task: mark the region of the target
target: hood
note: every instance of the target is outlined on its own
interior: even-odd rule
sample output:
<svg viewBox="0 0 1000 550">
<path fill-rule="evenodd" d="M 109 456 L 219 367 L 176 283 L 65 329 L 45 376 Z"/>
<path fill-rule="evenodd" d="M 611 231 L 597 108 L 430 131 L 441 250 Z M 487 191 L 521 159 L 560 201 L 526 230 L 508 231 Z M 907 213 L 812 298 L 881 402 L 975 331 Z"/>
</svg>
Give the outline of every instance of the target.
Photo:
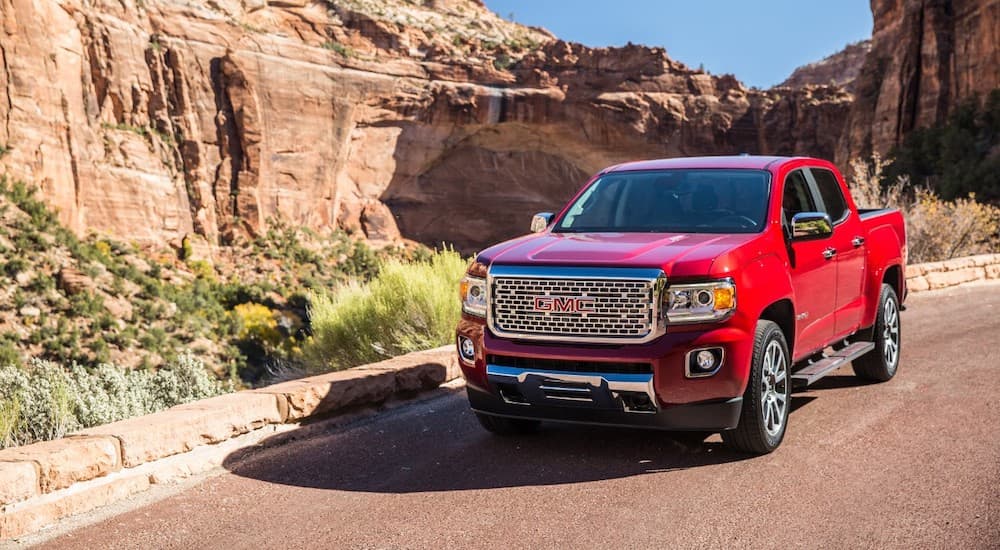
<svg viewBox="0 0 1000 550">
<path fill-rule="evenodd" d="M 545 265 L 661 268 L 668 274 L 676 276 L 708 276 L 714 260 L 719 256 L 751 241 L 761 234 L 702 234 L 680 233 L 550 233 L 546 232 L 519 238 L 499 244 L 482 252 L 479 258 L 483 263 L 505 265 Z"/>
</svg>

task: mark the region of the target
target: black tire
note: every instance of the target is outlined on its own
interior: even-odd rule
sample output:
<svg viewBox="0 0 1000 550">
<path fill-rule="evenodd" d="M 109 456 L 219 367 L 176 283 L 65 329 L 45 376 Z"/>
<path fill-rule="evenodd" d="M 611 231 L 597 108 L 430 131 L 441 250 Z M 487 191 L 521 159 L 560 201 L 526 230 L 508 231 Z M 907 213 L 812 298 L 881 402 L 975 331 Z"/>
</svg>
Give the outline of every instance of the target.
<svg viewBox="0 0 1000 550">
<path fill-rule="evenodd" d="M 766 454 L 776 449 L 782 441 L 786 430 L 791 401 L 791 362 L 786 340 L 779 326 L 772 321 L 760 320 L 756 327 L 749 379 L 743 399 L 742 412 L 736 429 L 720 432 L 725 445 L 735 450 L 755 454 Z M 779 359 L 775 354 L 780 354 L 781 369 L 783 373 L 783 380 L 778 381 L 774 375 Z M 765 359 L 767 359 L 772 372 L 765 373 Z M 782 396 L 784 400 L 782 407 L 780 400 Z"/>
<path fill-rule="evenodd" d="M 537 432 L 541 422 L 536 420 L 522 419 L 514 419 L 483 414 L 476 412 L 476 416 L 480 424 L 488 431 L 496 435 L 507 436 L 529 434 Z"/>
<path fill-rule="evenodd" d="M 884 382 L 893 378 L 898 370 L 901 347 L 901 332 L 900 311 L 898 299 L 894 290 L 890 285 L 883 284 L 881 290 L 878 311 L 875 324 L 871 330 L 869 340 L 875 343 L 875 349 L 853 361 L 852 366 L 857 377 L 867 380 L 879 382 Z"/>
</svg>

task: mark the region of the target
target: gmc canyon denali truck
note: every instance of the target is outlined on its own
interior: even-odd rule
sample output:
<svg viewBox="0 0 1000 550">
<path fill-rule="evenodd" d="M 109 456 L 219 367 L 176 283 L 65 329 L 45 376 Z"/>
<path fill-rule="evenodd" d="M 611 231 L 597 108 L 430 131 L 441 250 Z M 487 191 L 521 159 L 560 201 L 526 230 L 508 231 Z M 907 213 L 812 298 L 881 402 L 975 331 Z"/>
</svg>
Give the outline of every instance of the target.
<svg viewBox="0 0 1000 550">
<path fill-rule="evenodd" d="M 779 446 L 786 430 L 792 387 L 806 386 L 850 360 L 857 377 L 884 382 L 896 374 L 900 353 L 900 309 L 906 294 L 905 277 L 906 247 L 903 217 L 895 210 L 858 210 L 837 168 L 822 159 L 745 156 L 647 160 L 614 166 L 595 175 L 559 214 L 536 214 L 529 235 L 498 244 L 478 254 L 461 283 L 462 314 L 456 341 L 470 404 L 482 425 L 491 432 L 506 434 L 534 431 L 543 420 L 720 433 L 727 446 L 751 453 L 768 453 Z"/>
</svg>

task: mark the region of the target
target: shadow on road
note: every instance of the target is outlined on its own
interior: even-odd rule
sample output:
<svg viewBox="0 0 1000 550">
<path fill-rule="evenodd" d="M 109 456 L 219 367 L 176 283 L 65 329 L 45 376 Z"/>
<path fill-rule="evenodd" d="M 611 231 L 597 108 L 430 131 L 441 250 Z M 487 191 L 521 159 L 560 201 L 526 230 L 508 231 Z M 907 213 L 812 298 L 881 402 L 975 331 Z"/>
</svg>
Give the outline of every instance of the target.
<svg viewBox="0 0 1000 550">
<path fill-rule="evenodd" d="M 809 386 L 808 390 L 820 390 L 835 389 L 866 386 L 878 383 L 877 382 L 865 380 L 852 375 L 843 374 L 845 375 L 830 375 L 826 376 Z"/>
<path fill-rule="evenodd" d="M 718 439 L 648 430 L 612 428 L 546 423 L 538 434 L 510 438 L 496 437 L 482 430 L 467 405 L 463 393 L 437 399 L 429 403 L 387 412 L 352 426 L 266 449 L 237 451 L 223 463 L 234 475 L 285 485 L 345 491 L 389 493 L 408 493 L 554 485 L 614 479 L 660 472 L 689 469 L 756 458 L 725 449 Z M 816 398 L 809 396 L 793 396 L 792 413 Z"/>
</svg>

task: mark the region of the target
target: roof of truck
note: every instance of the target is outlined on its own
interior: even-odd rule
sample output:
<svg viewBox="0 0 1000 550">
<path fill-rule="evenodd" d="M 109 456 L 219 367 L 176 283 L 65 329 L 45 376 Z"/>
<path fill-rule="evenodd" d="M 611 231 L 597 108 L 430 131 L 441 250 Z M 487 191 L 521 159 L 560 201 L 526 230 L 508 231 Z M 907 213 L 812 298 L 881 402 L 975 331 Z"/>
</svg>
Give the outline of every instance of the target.
<svg viewBox="0 0 1000 550">
<path fill-rule="evenodd" d="M 765 156 L 747 155 L 734 155 L 730 156 L 716 156 L 688 157 L 661 159 L 630 162 L 613 166 L 605 170 L 605 173 L 612 172 L 641 170 L 680 169 L 718 168 L 735 169 L 756 169 L 761 170 L 769 168 L 773 164 L 804 157 Z"/>
</svg>

